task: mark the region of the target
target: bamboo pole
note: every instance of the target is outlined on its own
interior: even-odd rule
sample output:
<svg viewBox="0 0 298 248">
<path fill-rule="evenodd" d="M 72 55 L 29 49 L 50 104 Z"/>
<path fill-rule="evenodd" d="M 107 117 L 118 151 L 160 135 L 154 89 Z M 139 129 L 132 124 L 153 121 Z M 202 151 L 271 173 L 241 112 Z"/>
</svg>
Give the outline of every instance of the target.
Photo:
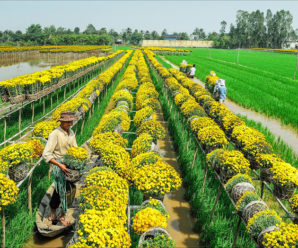
<svg viewBox="0 0 298 248">
<path fill-rule="evenodd" d="M 219 186 L 218 193 L 212 209 L 210 215 L 210 223 L 212 220 L 212 218 L 217 204 L 221 194 L 222 190 L 222 188 L 220 184 Z"/>
<path fill-rule="evenodd" d="M 4 141 L 6 141 L 6 136 L 7 122 L 6 117 L 4 117 Z"/>
<path fill-rule="evenodd" d="M 85 118 L 83 118 L 83 121 L 81 127 L 81 136 L 83 134 L 83 130 L 85 121 Z"/>
<path fill-rule="evenodd" d="M 33 172 L 29 175 L 28 184 L 28 206 L 30 217 L 32 214 L 32 189 L 31 191 L 32 187 L 32 176 Z"/>
<path fill-rule="evenodd" d="M 239 230 L 241 222 L 241 220 L 240 215 L 238 221 L 235 234 L 232 246 L 232 248 L 234 248 L 236 244 L 238 237 Z"/>
<path fill-rule="evenodd" d="M 192 168 L 193 168 L 195 161 L 198 150 L 198 149 L 197 145 L 195 151 L 193 158 L 192 164 Z"/>
<path fill-rule="evenodd" d="M 34 121 L 34 102 L 32 102 L 31 105 L 32 110 L 32 114 L 31 123 L 35 122 Z"/>
<path fill-rule="evenodd" d="M 52 110 L 53 101 L 52 100 L 52 93 L 50 93 L 50 104 Z"/>
<path fill-rule="evenodd" d="M 202 187 L 203 188 L 202 191 L 204 193 L 205 186 L 207 174 L 207 162 L 205 162 L 205 166 L 204 177 Z"/>
<path fill-rule="evenodd" d="M 5 213 L 3 205 L 2 208 L 2 248 L 5 248 Z"/>
<path fill-rule="evenodd" d="M 20 133 L 21 130 L 21 110 L 23 109 L 19 109 L 19 122 L 18 129 Z"/>
<path fill-rule="evenodd" d="M 56 101 L 58 106 L 59 101 L 58 91 L 58 89 L 56 95 Z"/>
</svg>

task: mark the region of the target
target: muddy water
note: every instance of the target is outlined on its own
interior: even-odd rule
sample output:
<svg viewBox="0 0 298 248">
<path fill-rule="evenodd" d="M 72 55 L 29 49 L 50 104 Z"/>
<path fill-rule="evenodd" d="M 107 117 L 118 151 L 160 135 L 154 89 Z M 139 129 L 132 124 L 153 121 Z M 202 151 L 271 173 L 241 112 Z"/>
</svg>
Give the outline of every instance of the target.
<svg viewBox="0 0 298 248">
<path fill-rule="evenodd" d="M 195 248 L 199 247 L 199 235 L 193 231 L 194 221 L 190 213 L 190 206 L 188 202 L 184 198 L 185 190 L 182 186 L 179 190 L 170 194 L 166 194 L 163 202 L 165 206 L 167 212 L 169 213 L 170 217 L 168 224 L 167 230 L 176 243 L 178 248 Z M 174 150 L 174 148 L 171 139 L 167 139 L 158 141 L 158 145 L 161 150 L 162 155 L 164 155 L 164 160 L 175 168 L 179 173 L 179 165 L 177 161 L 177 155 Z M 158 115 L 158 119 L 162 124 L 166 129 L 167 124 L 164 120 L 162 114 Z"/>
<path fill-rule="evenodd" d="M 39 54 L 34 53 L 34 54 L 23 56 L 14 56 L 2 58 L 0 60 L 0 81 L 10 79 L 19 76 L 32 73 L 38 71 L 46 70 L 53 66 L 67 63 L 83 58 L 88 57 L 93 55 L 84 53 L 82 54 Z"/>
<path fill-rule="evenodd" d="M 233 113 L 243 115 L 241 116 L 246 116 L 248 119 L 253 120 L 257 122 L 260 122 L 263 126 L 268 128 L 276 137 L 280 137 L 283 141 L 286 144 L 293 149 L 297 156 L 298 154 L 298 134 L 293 128 L 288 126 L 282 125 L 281 121 L 266 116 L 254 111 L 253 110 L 244 108 L 228 99 L 224 103 Z M 179 67 L 167 60 L 163 58 L 162 58 L 165 62 L 169 64 L 174 68 L 179 69 Z M 204 83 L 195 77 L 193 80 L 204 87 Z"/>
<path fill-rule="evenodd" d="M 28 242 L 27 241 L 23 247 L 24 248 L 62 248 L 66 247 L 66 245 L 72 237 L 73 236 L 73 232 L 69 231 L 58 236 L 60 237 L 48 238 L 44 237 L 38 234 L 35 234 Z"/>
</svg>

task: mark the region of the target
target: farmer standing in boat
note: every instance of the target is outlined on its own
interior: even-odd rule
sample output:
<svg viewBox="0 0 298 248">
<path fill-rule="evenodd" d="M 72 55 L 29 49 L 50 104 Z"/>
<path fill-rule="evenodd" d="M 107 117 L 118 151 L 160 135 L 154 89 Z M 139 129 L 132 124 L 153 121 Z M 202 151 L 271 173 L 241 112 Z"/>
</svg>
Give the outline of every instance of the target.
<svg viewBox="0 0 298 248">
<path fill-rule="evenodd" d="M 46 162 L 53 164 L 53 171 L 52 171 L 54 178 L 55 189 L 50 202 L 51 213 L 50 214 L 49 221 L 59 221 L 65 226 L 69 225 L 69 222 L 65 220 L 65 215 L 67 211 L 66 190 L 66 185 L 67 183 L 63 174 L 67 174 L 71 171 L 61 162 L 61 158 L 66 154 L 67 150 L 71 147 L 77 147 L 77 144 L 74 132 L 70 129 L 73 124 L 73 122 L 76 118 L 74 113 L 65 111 L 61 113 L 59 121 L 61 122 L 60 126 L 53 131 L 49 136 L 48 141 L 46 145 L 43 153 L 43 157 Z M 62 208 L 62 213 L 57 219 L 56 214 L 56 210 L 59 206 L 61 202 Z"/>
</svg>

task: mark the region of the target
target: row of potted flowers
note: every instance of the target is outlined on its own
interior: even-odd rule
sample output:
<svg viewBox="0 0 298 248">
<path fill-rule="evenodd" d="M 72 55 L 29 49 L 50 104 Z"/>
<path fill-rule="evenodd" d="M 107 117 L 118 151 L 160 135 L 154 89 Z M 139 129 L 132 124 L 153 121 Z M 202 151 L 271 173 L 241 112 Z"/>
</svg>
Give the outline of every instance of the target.
<svg viewBox="0 0 298 248">
<path fill-rule="evenodd" d="M 234 143 L 237 148 L 241 150 L 245 157 L 250 161 L 250 165 L 252 169 L 261 169 L 260 172 L 261 179 L 270 183 L 273 183 L 274 187 L 274 194 L 282 200 L 288 200 L 295 193 L 298 183 L 298 170 L 294 167 L 284 161 L 273 153 L 272 147 L 268 144 L 264 135 L 255 129 L 250 127 L 247 127 L 245 123 L 242 119 L 235 115 L 223 105 L 214 100 L 206 89 L 188 79 L 186 76 L 174 69 L 169 69 L 176 77 L 181 84 L 186 87 L 194 98 L 199 102 L 206 112 L 224 131 L 227 137 Z"/>
<path fill-rule="evenodd" d="M 65 83 L 63 79 L 70 78 L 70 81 L 75 74 L 80 75 L 79 73 L 86 70 L 86 69 L 99 64 L 104 61 L 109 59 L 121 53 L 121 51 L 118 51 L 110 55 L 102 57 L 91 57 L 79 60 L 62 65 L 56 66 L 46 70 L 25 75 L 20 76 L 0 82 L 0 86 L 1 96 L 3 100 L 9 100 L 13 103 L 24 101 L 26 97 L 30 100 L 36 99 L 36 97 L 40 97 L 48 92 L 57 89 L 60 85 L 64 85 Z"/>
<path fill-rule="evenodd" d="M 236 207 L 240 214 L 245 208 L 245 218 L 247 225 L 247 229 L 256 240 L 259 237 L 258 241 L 260 245 L 265 245 L 265 247 L 273 247 L 271 237 L 278 233 L 284 235 L 277 241 L 280 248 L 284 245 L 291 247 L 296 244 L 297 240 L 296 234 L 298 229 L 298 225 L 283 223 L 275 211 L 268 210 L 267 206 L 255 192 L 254 188 L 251 184 L 251 180 L 248 174 L 237 174 L 240 173 L 247 173 L 249 169 L 249 162 L 239 151 L 228 151 L 224 149 L 218 149 L 218 145 L 225 149 L 227 143 L 225 139 L 224 134 L 217 124 L 211 119 L 205 116 L 200 106 L 196 105 L 186 88 L 191 89 L 196 94 L 200 86 L 195 84 L 177 71 L 173 71 L 183 86 L 181 86 L 175 78 L 171 77 L 170 73 L 165 71 L 155 58 L 153 52 L 146 52 L 150 61 L 164 80 L 166 86 L 173 97 L 177 106 L 179 107 L 185 118 L 188 118 L 192 130 L 196 135 L 202 147 L 206 152 L 210 152 L 207 156 L 208 163 L 219 173 L 221 173 L 221 180 L 224 182 L 231 178 L 227 183 L 227 190 L 236 204 Z M 185 111 L 184 103 L 188 105 L 191 100 L 193 110 L 197 108 L 194 112 Z M 264 230 L 269 227 L 271 227 L 269 234 L 265 234 L 268 230 Z M 210 130 L 214 130 L 214 134 Z M 231 184 L 232 181 L 236 184 Z"/>
<path fill-rule="evenodd" d="M 130 87 L 135 88 L 138 84 L 135 75 L 135 64 L 136 57 L 134 53 L 124 74 L 123 74 L 109 105 L 107 111 L 101 119 L 98 125 L 94 130 L 89 145 L 93 153 L 99 156 L 96 161 L 96 167 L 91 170 L 85 181 L 86 185 L 80 193 L 80 206 L 82 210 L 76 232 L 78 237 L 76 243 L 70 248 L 85 247 L 130 247 L 131 241 L 128 232 L 126 231 L 127 221 L 126 208 L 128 204 L 130 172 L 129 174 L 130 155 L 125 149 L 128 141 L 121 136 L 122 131 L 128 131 L 130 127 L 130 119 L 128 113 L 132 106 L 132 95 L 124 88 L 125 82 L 129 82 Z"/>
</svg>

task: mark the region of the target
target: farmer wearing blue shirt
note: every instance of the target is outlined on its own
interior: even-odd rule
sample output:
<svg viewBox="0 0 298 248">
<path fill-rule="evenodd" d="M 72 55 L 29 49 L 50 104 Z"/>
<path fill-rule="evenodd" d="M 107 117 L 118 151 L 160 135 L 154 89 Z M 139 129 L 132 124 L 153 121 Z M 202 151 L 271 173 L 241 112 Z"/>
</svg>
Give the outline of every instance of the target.
<svg viewBox="0 0 298 248">
<path fill-rule="evenodd" d="M 219 102 L 222 103 L 225 101 L 227 92 L 227 88 L 225 86 L 225 80 L 221 79 L 217 80 L 219 81 L 217 85 L 218 86 L 215 86 L 214 90 L 214 94 L 218 92 L 219 98 Z"/>
</svg>

